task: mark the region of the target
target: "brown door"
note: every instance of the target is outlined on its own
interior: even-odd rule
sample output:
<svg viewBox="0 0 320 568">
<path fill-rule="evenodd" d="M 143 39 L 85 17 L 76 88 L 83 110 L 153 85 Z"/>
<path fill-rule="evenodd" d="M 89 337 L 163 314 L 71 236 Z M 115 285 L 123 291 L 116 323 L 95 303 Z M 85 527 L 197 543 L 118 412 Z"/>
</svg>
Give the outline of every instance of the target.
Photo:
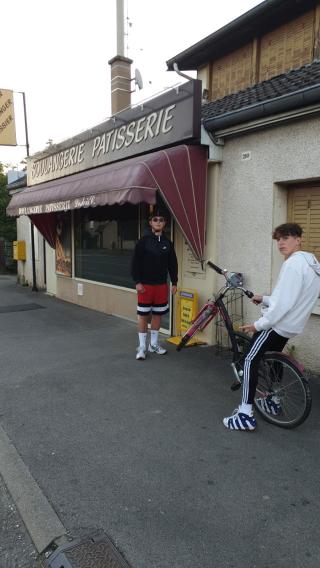
<svg viewBox="0 0 320 568">
<path fill-rule="evenodd" d="M 311 187 L 307 186 L 301 186 L 289 189 L 288 196 L 288 222 L 293 222 L 297 223 L 303 228 L 302 249 L 311 252 L 320 258 L 320 186 L 315 186 Z"/>
</svg>

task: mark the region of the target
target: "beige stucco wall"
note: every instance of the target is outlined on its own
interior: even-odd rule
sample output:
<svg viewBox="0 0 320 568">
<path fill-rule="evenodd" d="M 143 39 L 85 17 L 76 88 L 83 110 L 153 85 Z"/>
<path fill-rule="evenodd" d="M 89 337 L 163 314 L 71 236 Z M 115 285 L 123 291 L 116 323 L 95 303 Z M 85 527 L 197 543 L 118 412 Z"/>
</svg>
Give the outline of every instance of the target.
<svg viewBox="0 0 320 568">
<path fill-rule="evenodd" d="M 17 240 L 24 240 L 26 243 L 26 261 L 18 261 L 18 265 L 17 269 L 19 282 L 22 284 L 28 284 L 32 287 L 33 281 L 32 263 L 31 234 L 31 226 L 29 217 L 25 216 L 22 216 L 17 219 Z M 35 258 L 36 277 L 38 289 L 45 289 L 44 276 L 44 261 L 43 238 L 37 229 L 34 227 Z"/>
<path fill-rule="evenodd" d="M 219 264 L 244 273 L 247 287 L 258 293 L 269 293 L 276 279 L 282 259 L 271 239 L 272 229 L 278 224 L 286 221 L 288 182 L 320 181 L 319 139 L 320 129 L 320 119 L 316 118 L 293 123 L 289 125 L 276 127 L 226 140 L 223 152 L 223 161 L 220 170 L 217 230 L 218 237 L 216 262 Z M 320 316 L 313 314 L 303 334 L 290 342 L 297 347 L 297 354 L 305 364 L 320 373 L 320 359 L 318 353 L 320 334 Z M 245 320 L 250 322 L 259 317 L 259 309 L 246 300 Z M 246 156 L 250 159 L 243 159 L 243 152 Z"/>
<path fill-rule="evenodd" d="M 202 275 L 197 274 L 193 275 L 187 270 L 186 256 L 184 252 L 185 243 L 182 234 L 178 231 L 176 231 L 175 247 L 179 264 L 179 287 L 195 290 L 198 294 L 198 304 L 199 309 L 207 299 L 212 296 L 217 287 L 217 278 L 216 273 L 209 268 L 205 267 Z M 207 207 L 207 217 L 204 259 L 214 259 L 216 256 L 216 236 L 217 226 L 216 222 L 218 201 L 218 192 L 219 164 L 208 164 L 208 184 Z M 208 343 L 215 343 L 215 326 L 210 324 L 204 331 L 200 338 Z"/>
<path fill-rule="evenodd" d="M 61 276 L 57 276 L 57 297 L 63 300 L 78 304 L 78 305 L 113 315 L 136 321 L 136 294 L 135 290 L 116 288 L 110 286 L 78 280 Z"/>
</svg>

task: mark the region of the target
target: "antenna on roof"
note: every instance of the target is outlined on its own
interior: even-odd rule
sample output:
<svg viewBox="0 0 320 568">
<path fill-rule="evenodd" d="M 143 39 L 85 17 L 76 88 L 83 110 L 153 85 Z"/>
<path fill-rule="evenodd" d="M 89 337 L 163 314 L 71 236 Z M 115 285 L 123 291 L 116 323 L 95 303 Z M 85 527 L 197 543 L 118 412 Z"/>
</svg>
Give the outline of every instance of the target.
<svg viewBox="0 0 320 568">
<path fill-rule="evenodd" d="M 140 91 L 143 87 L 143 82 L 141 74 L 139 70 L 140 69 L 135 69 L 135 78 L 134 76 L 135 85 L 139 87 L 138 88 Z"/>
</svg>

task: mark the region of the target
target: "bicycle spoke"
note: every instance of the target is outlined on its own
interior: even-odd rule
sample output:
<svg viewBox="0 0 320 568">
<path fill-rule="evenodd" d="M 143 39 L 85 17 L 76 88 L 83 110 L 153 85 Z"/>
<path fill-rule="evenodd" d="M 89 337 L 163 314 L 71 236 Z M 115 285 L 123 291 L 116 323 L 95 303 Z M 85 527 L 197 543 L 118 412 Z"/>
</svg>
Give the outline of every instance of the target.
<svg viewBox="0 0 320 568">
<path fill-rule="evenodd" d="M 271 401 L 272 413 L 268 408 L 268 404 L 260 404 L 256 403 L 257 408 L 262 416 L 268 421 L 283 427 L 290 428 L 294 427 L 303 422 L 309 414 L 311 407 L 311 398 L 310 389 L 307 381 L 303 376 L 297 367 L 282 354 L 267 354 L 262 362 L 259 372 L 259 377 L 257 389 L 256 398 L 265 399 Z"/>
</svg>

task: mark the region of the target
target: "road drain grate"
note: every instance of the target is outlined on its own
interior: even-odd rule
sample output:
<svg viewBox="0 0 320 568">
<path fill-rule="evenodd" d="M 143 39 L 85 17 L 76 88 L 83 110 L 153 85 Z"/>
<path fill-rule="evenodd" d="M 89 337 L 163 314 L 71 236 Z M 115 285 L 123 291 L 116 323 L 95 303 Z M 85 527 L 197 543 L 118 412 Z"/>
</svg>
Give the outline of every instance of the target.
<svg viewBox="0 0 320 568">
<path fill-rule="evenodd" d="M 46 308 L 44 306 L 33 303 L 28 303 L 30 304 L 23 304 L 4 306 L 0 306 L 0 313 L 7 313 L 25 311 L 41 309 L 42 309 Z"/>
<path fill-rule="evenodd" d="M 97 535 L 99 536 L 90 537 L 73 541 L 67 544 L 60 546 L 51 556 L 47 561 L 48 568 L 131 568 L 121 555 L 112 542 L 106 535 Z"/>
</svg>

